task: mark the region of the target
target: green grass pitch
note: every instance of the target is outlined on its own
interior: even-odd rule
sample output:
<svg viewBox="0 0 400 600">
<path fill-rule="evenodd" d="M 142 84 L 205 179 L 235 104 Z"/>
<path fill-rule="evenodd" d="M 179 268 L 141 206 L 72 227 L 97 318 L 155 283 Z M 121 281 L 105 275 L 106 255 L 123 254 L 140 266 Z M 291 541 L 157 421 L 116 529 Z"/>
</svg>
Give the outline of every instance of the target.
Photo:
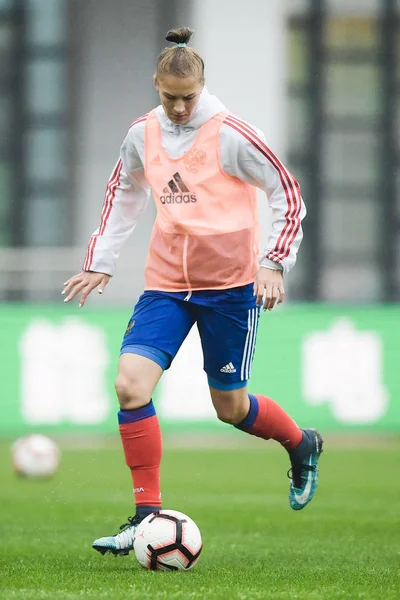
<svg viewBox="0 0 400 600">
<path fill-rule="evenodd" d="M 331 446 L 327 442 L 320 463 L 320 486 L 313 502 L 304 510 L 297 513 L 290 510 L 287 500 L 288 482 L 286 475 L 288 464 L 286 453 L 272 442 L 231 449 L 175 449 L 166 447 L 162 470 L 164 507 L 184 511 L 198 523 L 203 536 L 203 552 L 197 567 L 191 572 L 158 573 L 141 570 L 132 553 L 127 557 L 101 556 L 90 548 L 95 537 L 114 533 L 132 512 L 130 476 L 117 443 L 102 448 L 64 450 L 61 468 L 54 479 L 49 481 L 29 481 L 16 478 L 10 468 L 7 443 L 0 444 L 0 528 L 1 540 L 0 563 L 0 598 L 27 600 L 123 599 L 181 600 L 332 599 L 400 599 L 400 509 L 399 444 L 365 448 L 341 447 L 337 441 Z"/>
</svg>

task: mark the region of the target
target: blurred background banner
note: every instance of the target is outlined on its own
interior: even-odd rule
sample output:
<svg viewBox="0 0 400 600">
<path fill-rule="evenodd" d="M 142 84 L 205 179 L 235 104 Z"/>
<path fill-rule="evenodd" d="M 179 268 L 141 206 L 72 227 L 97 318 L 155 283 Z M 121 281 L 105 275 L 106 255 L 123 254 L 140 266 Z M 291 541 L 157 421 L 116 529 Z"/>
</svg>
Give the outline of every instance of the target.
<svg viewBox="0 0 400 600">
<path fill-rule="evenodd" d="M 206 84 L 230 109 L 266 132 L 267 143 L 299 180 L 308 212 L 297 264 L 287 279 L 287 307 L 263 315 L 250 390 L 263 391 L 280 401 L 299 422 L 331 430 L 400 430 L 399 384 L 400 269 L 400 0 L 247 0 L 192 0 L 0 0 L 0 435 L 31 430 L 116 432 L 116 400 L 113 388 L 120 342 L 133 306 L 143 288 L 143 270 L 155 209 L 152 202 L 121 254 L 116 275 L 101 298 L 95 293 L 83 310 L 62 306 L 62 283 L 80 269 L 90 235 L 98 227 L 106 182 L 118 157 L 119 148 L 132 121 L 159 103 L 151 80 L 167 29 L 188 24 L 197 32 L 191 42 L 206 60 Z M 165 426 L 181 427 L 198 422 L 203 428 L 219 427 L 210 406 L 198 340 L 194 331 L 157 390 L 158 409 Z M 260 218 L 268 224 L 270 215 L 264 194 L 259 195 Z"/>
<path fill-rule="evenodd" d="M 400 319 L 400 308 L 389 306 L 370 308 L 338 308 L 316 304 L 304 304 L 261 316 L 258 342 L 249 389 L 254 392 L 265 389 L 303 426 L 311 424 L 327 432 L 350 430 L 380 432 L 400 432 L 400 393 L 398 332 L 393 328 L 393 322 Z M 121 338 L 129 316 L 125 310 L 87 310 L 78 316 L 73 309 L 49 305 L 32 307 L 28 305 L 4 306 L 0 310 L 2 384 L 2 401 L 0 407 L 0 435 L 17 435 L 33 430 L 56 433 L 95 432 L 106 434 L 116 431 L 117 404 L 113 388 Z M 165 428 L 171 431 L 203 431 L 227 427 L 217 421 L 208 396 L 207 381 L 203 371 L 200 345 L 194 328 L 159 385 L 155 397 L 159 416 Z"/>
</svg>

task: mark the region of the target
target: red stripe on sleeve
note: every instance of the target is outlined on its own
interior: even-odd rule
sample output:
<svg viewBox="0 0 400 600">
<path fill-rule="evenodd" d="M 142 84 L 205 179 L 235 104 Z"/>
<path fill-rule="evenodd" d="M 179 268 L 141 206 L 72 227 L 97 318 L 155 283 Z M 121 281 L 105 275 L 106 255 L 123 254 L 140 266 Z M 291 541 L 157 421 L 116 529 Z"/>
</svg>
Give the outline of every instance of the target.
<svg viewBox="0 0 400 600">
<path fill-rule="evenodd" d="M 103 205 L 99 229 L 98 233 L 92 235 L 88 247 L 83 267 L 83 270 L 88 271 L 90 269 L 93 259 L 94 250 L 99 236 L 103 235 L 110 215 L 111 213 L 116 191 L 120 181 L 120 175 L 122 167 L 122 162 L 120 158 L 117 164 L 106 187 L 105 199 Z"/>
<path fill-rule="evenodd" d="M 88 247 L 82 269 L 86 271 L 90 270 L 91 265 L 93 258 L 94 250 L 97 242 L 97 238 L 103 234 L 112 209 L 113 202 L 115 195 L 116 189 L 119 183 L 120 174 L 122 166 L 121 160 L 119 160 L 107 184 L 106 188 L 105 199 L 103 205 L 99 229 L 98 233 L 92 235 L 89 241 Z M 135 125 L 147 120 L 149 113 L 147 113 L 131 123 L 129 130 Z"/>
<path fill-rule="evenodd" d="M 140 117 L 133 122 L 131 124 L 129 128 L 130 129 L 135 125 L 146 120 L 148 116 L 149 113 L 146 113 L 146 114 Z"/>
<path fill-rule="evenodd" d="M 275 248 L 268 253 L 267 257 L 271 260 L 278 262 L 287 257 L 290 251 L 290 246 L 298 233 L 300 226 L 300 222 L 301 200 L 299 184 L 268 147 L 256 134 L 253 129 L 244 122 L 230 115 L 224 122 L 240 133 L 255 147 L 264 155 L 277 171 L 286 196 L 288 207 L 287 211 L 285 215 L 286 223 L 276 243 Z"/>
</svg>

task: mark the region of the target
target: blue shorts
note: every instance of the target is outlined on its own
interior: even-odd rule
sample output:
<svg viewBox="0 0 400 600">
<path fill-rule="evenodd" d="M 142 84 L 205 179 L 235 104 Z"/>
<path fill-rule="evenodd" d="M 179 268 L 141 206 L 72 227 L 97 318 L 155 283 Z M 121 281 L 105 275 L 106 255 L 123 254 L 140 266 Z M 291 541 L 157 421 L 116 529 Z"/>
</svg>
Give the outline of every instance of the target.
<svg viewBox="0 0 400 600">
<path fill-rule="evenodd" d="M 161 366 L 163 370 L 168 368 L 192 327 L 196 322 L 201 340 L 204 359 L 204 369 L 208 376 L 209 384 L 217 389 L 228 390 L 244 387 L 250 377 L 251 368 L 255 347 L 260 308 L 256 306 L 256 298 L 253 293 L 253 283 L 245 286 L 223 290 L 215 290 L 171 293 L 158 291 L 145 291 L 139 299 L 129 322 L 122 342 L 121 353 L 132 353 L 146 356 Z"/>
</svg>

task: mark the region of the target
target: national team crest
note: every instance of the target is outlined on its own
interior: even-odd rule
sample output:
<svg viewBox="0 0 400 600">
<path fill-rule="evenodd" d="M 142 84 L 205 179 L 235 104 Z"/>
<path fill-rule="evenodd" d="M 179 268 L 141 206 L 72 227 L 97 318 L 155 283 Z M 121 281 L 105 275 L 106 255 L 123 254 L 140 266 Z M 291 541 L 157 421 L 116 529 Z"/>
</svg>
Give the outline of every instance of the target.
<svg viewBox="0 0 400 600">
<path fill-rule="evenodd" d="M 135 324 L 135 320 L 131 319 L 129 322 L 124 335 L 126 335 L 131 331 Z"/>
<path fill-rule="evenodd" d="M 195 148 L 188 151 L 184 156 L 183 160 L 188 171 L 192 173 L 197 173 L 204 165 L 206 161 L 207 156 L 206 152 L 200 149 Z"/>
</svg>

